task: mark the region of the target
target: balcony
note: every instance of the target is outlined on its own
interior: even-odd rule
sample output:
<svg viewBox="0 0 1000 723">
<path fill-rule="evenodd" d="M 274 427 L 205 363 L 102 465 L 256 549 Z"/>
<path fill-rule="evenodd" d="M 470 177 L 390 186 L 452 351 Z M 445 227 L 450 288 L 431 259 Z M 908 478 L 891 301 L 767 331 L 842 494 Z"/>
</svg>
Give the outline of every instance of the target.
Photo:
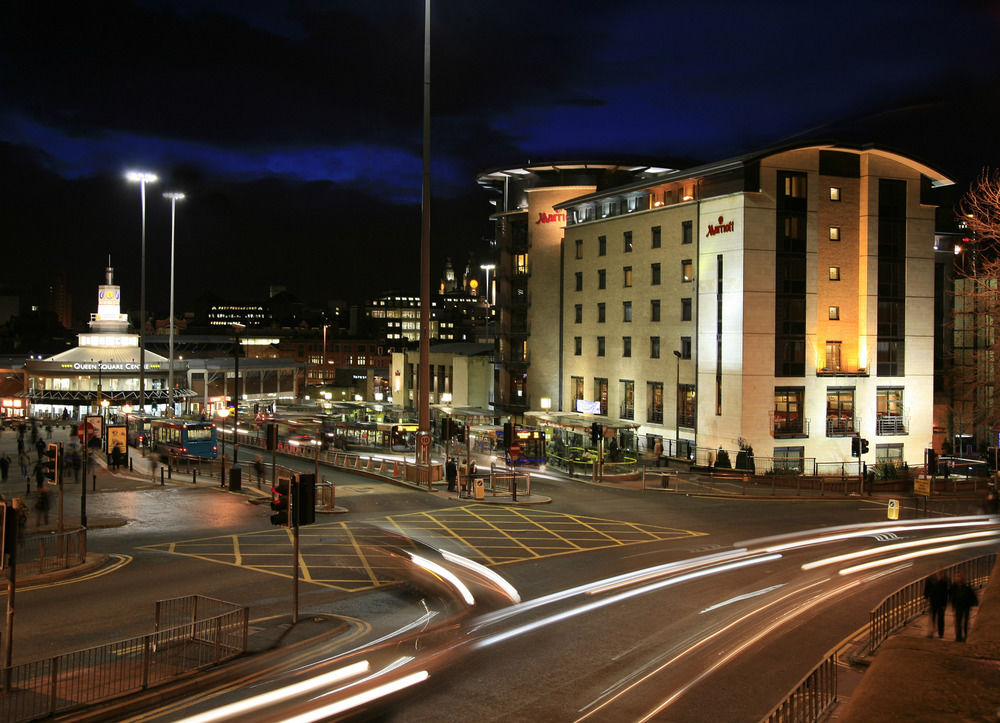
<svg viewBox="0 0 1000 723">
<path fill-rule="evenodd" d="M 840 417 L 826 417 L 826 437 L 851 436 L 857 434 L 860 427 L 860 420 L 856 418 Z"/>
<path fill-rule="evenodd" d="M 908 434 L 908 418 L 898 415 L 878 415 L 876 423 L 876 434 L 882 436 L 904 435 Z"/>
<path fill-rule="evenodd" d="M 809 420 L 800 417 L 776 416 L 772 411 L 770 420 L 771 434 L 772 438 L 807 438 L 809 435 Z"/>
</svg>

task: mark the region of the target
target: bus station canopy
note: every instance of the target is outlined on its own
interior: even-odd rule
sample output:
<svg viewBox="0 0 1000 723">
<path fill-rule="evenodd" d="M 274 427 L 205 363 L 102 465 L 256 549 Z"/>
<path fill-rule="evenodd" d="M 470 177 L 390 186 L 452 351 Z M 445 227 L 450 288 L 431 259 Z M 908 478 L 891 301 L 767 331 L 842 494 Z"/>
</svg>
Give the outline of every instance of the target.
<svg viewBox="0 0 1000 723">
<path fill-rule="evenodd" d="M 535 419 L 538 425 L 547 425 L 572 430 L 589 431 L 594 422 L 601 424 L 605 430 L 633 430 L 641 427 L 639 423 L 613 419 L 606 416 L 581 413 L 577 412 L 558 412 L 526 411 L 524 417 Z"/>
</svg>

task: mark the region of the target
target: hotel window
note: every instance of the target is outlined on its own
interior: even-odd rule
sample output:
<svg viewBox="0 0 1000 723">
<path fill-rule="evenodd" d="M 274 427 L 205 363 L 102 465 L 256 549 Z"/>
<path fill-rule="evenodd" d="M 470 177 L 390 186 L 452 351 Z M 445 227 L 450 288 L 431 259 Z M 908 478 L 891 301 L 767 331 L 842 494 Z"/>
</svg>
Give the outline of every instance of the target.
<svg viewBox="0 0 1000 723">
<path fill-rule="evenodd" d="M 693 222 L 689 220 L 682 222 L 682 244 L 691 244 L 693 241 Z"/>
<path fill-rule="evenodd" d="M 828 370 L 839 371 L 841 367 L 841 341 L 828 341 L 825 346 L 825 364 L 824 369 Z"/>
<path fill-rule="evenodd" d="M 779 387 L 774 390 L 773 430 L 773 437 L 796 436 L 804 433 L 804 420 L 803 416 L 804 402 L 804 387 L 791 387 L 787 388 Z"/>
<path fill-rule="evenodd" d="M 607 241 L 606 236 L 602 235 L 598 237 L 598 256 L 606 256 L 607 250 Z"/>
<path fill-rule="evenodd" d="M 682 359 L 690 359 L 692 351 L 692 337 L 681 337 L 681 346 L 680 351 Z"/>
<path fill-rule="evenodd" d="M 620 380 L 619 395 L 621 402 L 620 418 L 624 419 L 634 419 L 634 380 Z"/>
<path fill-rule="evenodd" d="M 827 436 L 848 436 L 855 434 L 855 427 L 853 411 L 854 397 L 855 392 L 853 388 L 840 389 L 832 388 L 827 390 L 827 412 L 826 416 L 827 428 Z"/>
<path fill-rule="evenodd" d="M 581 356 L 582 352 L 582 337 L 574 337 L 574 356 Z"/>
<path fill-rule="evenodd" d="M 606 304 L 602 302 L 597 304 L 597 323 L 605 323 L 606 319 Z"/>
<path fill-rule="evenodd" d="M 830 187 L 829 192 L 830 200 L 838 203 L 841 199 L 841 187 Z"/>
<path fill-rule="evenodd" d="M 608 380 L 605 378 L 594 378 L 594 399 L 600 402 L 600 415 L 608 415 Z"/>
<path fill-rule="evenodd" d="M 632 340 L 630 336 L 622 336 L 623 344 L 623 357 L 628 358 L 632 357 L 632 350 L 631 348 L 632 344 Z"/>
<path fill-rule="evenodd" d="M 792 198 L 805 198 L 806 192 L 806 178 L 805 174 L 788 174 L 783 177 L 784 183 L 784 196 Z"/>
<path fill-rule="evenodd" d="M 660 336 L 650 336 L 650 358 L 656 359 L 660 358 Z"/>
<path fill-rule="evenodd" d="M 606 270 L 601 268 L 598 272 L 598 289 L 606 289 Z"/>
<path fill-rule="evenodd" d="M 652 263 L 651 266 L 651 285 L 659 285 L 661 282 L 661 263 Z"/>
<path fill-rule="evenodd" d="M 583 259 L 583 240 L 578 238 L 575 242 L 575 259 Z"/>
<path fill-rule="evenodd" d="M 574 402 L 573 407 L 574 411 L 576 408 L 575 401 L 584 399 L 584 382 L 583 377 L 573 376 L 571 379 L 571 389 L 572 397 Z"/>
<path fill-rule="evenodd" d="M 583 272 L 575 272 L 575 290 L 578 292 L 583 290 Z"/>
<path fill-rule="evenodd" d="M 682 261 L 682 282 L 689 282 L 693 281 L 693 265 L 692 260 L 688 259 Z"/>
<path fill-rule="evenodd" d="M 656 249 L 661 247 L 661 226 L 655 226 L 651 228 L 652 240 L 652 248 Z"/>
<path fill-rule="evenodd" d="M 678 426 L 695 429 L 696 425 L 696 389 L 694 385 L 684 384 L 678 385 L 678 392 L 677 403 L 678 401 L 677 416 Z"/>
<path fill-rule="evenodd" d="M 597 356 L 601 357 L 605 357 L 606 345 L 606 338 L 603 336 L 597 336 Z"/>
<path fill-rule="evenodd" d="M 898 435 L 907 433 L 905 421 L 903 414 L 903 389 L 898 387 L 886 388 L 877 388 L 876 405 L 876 435 Z"/>
<path fill-rule="evenodd" d="M 574 308 L 575 314 L 574 323 L 578 324 L 582 323 L 582 318 L 583 308 L 582 304 L 576 304 Z"/>
<path fill-rule="evenodd" d="M 624 253 L 631 253 L 633 249 L 632 231 L 624 231 Z"/>
<path fill-rule="evenodd" d="M 840 267 L 832 266 L 834 267 L 829 267 L 829 280 L 834 281 L 840 281 Z"/>
<path fill-rule="evenodd" d="M 632 301 L 624 301 L 623 304 L 623 321 L 627 323 L 632 321 Z"/>
<path fill-rule="evenodd" d="M 628 266 L 623 268 L 623 278 L 624 276 L 623 285 L 625 287 L 632 287 L 632 267 Z"/>
<path fill-rule="evenodd" d="M 659 299 L 651 300 L 651 314 L 650 318 L 652 322 L 659 322 L 661 319 L 661 303 Z"/>
<path fill-rule="evenodd" d="M 876 454 L 876 463 L 885 463 L 899 465 L 903 463 L 903 444 L 897 443 L 892 444 L 877 444 L 875 452 Z"/>
<path fill-rule="evenodd" d="M 647 422 L 654 423 L 663 423 L 663 384 L 660 382 L 647 382 Z"/>
<path fill-rule="evenodd" d="M 830 306 L 828 309 L 828 315 L 830 320 L 840 320 L 840 313 L 839 306 Z"/>
<path fill-rule="evenodd" d="M 692 302 L 691 298 L 681 298 L 681 321 L 692 321 Z"/>
<path fill-rule="evenodd" d="M 829 229 L 829 240 L 834 241 L 840 241 L 840 227 L 835 226 L 831 226 Z"/>
</svg>

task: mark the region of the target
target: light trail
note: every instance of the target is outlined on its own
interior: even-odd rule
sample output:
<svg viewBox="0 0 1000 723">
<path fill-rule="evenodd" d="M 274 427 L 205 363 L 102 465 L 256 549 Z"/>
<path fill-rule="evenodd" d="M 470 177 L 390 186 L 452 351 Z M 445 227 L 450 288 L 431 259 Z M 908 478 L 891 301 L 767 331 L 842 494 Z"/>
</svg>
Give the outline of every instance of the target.
<svg viewBox="0 0 1000 723">
<path fill-rule="evenodd" d="M 963 549 L 986 546 L 995 544 L 994 540 L 981 541 L 956 544 L 931 549 L 915 551 L 902 555 L 860 564 L 852 567 L 845 568 L 839 571 L 839 575 L 846 575 L 865 570 L 892 564 L 908 560 L 936 555 Z"/>
<path fill-rule="evenodd" d="M 800 569 L 808 570 L 849 560 L 880 555 L 887 552 L 950 542 L 956 542 L 969 539 L 988 537 L 997 537 L 1000 533 L 995 530 L 989 530 L 963 534 L 903 542 L 834 556 L 803 564 Z"/>
</svg>

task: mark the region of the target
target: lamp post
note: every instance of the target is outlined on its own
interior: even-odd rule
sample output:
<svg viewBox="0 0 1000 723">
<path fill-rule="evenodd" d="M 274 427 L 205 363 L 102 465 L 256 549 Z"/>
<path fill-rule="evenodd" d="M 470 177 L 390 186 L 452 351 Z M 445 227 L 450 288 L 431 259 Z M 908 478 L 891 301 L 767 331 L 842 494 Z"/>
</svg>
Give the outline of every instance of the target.
<svg viewBox="0 0 1000 723">
<path fill-rule="evenodd" d="M 679 373 L 679 363 L 682 357 L 681 352 L 673 349 L 673 353 L 676 358 L 676 372 L 675 395 L 675 444 L 674 455 L 679 456 L 679 431 L 680 409 Z"/>
<path fill-rule="evenodd" d="M 110 403 L 110 402 L 107 398 L 101 400 L 102 414 L 102 437 L 103 435 L 102 446 L 107 438 L 107 413 Z M 105 449 L 105 455 L 107 452 L 106 447 Z"/>
<path fill-rule="evenodd" d="M 234 356 L 234 404 L 233 411 L 234 415 L 233 430 L 233 468 L 238 468 L 238 423 L 240 412 L 240 401 L 241 397 L 240 390 L 239 359 L 241 352 L 240 333 L 246 326 L 242 324 L 232 324 L 235 336 L 235 342 L 233 350 Z"/>
<path fill-rule="evenodd" d="M 492 297 L 490 282 L 490 271 L 496 268 L 496 264 L 481 264 L 480 268 L 486 272 L 486 292 L 485 296 L 487 313 L 486 326 L 486 331 L 487 337 L 492 343 L 492 339 L 490 336 L 490 323 L 492 312 L 491 296 Z"/>
<path fill-rule="evenodd" d="M 127 403 L 123 405 L 122 410 L 125 415 L 126 429 L 126 448 L 128 447 L 129 425 L 129 416 L 132 410 L 132 408 L 130 404 Z"/>
<path fill-rule="evenodd" d="M 220 426 L 222 431 L 224 432 L 225 426 L 225 421 L 228 416 L 230 411 L 228 407 L 224 407 L 217 412 L 222 420 Z M 224 434 L 220 434 L 221 448 L 221 458 L 225 460 L 225 447 Z"/>
<path fill-rule="evenodd" d="M 140 284 L 140 306 L 139 339 L 140 356 L 139 363 L 139 404 L 140 414 L 144 413 L 145 398 L 144 389 L 144 341 L 145 311 L 145 256 L 146 224 L 145 201 L 145 187 L 147 183 L 154 183 L 159 179 L 155 174 L 141 171 L 128 171 L 125 178 L 131 182 L 138 182 L 140 186 L 141 218 Z"/>
<path fill-rule="evenodd" d="M 323 324 L 322 327 L 323 340 L 322 355 L 322 361 L 323 369 L 321 382 L 325 388 L 326 376 L 327 372 L 326 368 L 327 364 L 327 330 L 330 326 L 330 324 Z"/>
<path fill-rule="evenodd" d="M 175 282 L 174 278 L 175 264 L 175 218 L 176 202 L 185 198 L 185 194 L 181 192 L 167 192 L 162 195 L 171 201 L 171 238 L 169 316 L 169 355 L 168 378 L 168 393 L 169 417 L 174 417 L 174 296 Z"/>
</svg>

